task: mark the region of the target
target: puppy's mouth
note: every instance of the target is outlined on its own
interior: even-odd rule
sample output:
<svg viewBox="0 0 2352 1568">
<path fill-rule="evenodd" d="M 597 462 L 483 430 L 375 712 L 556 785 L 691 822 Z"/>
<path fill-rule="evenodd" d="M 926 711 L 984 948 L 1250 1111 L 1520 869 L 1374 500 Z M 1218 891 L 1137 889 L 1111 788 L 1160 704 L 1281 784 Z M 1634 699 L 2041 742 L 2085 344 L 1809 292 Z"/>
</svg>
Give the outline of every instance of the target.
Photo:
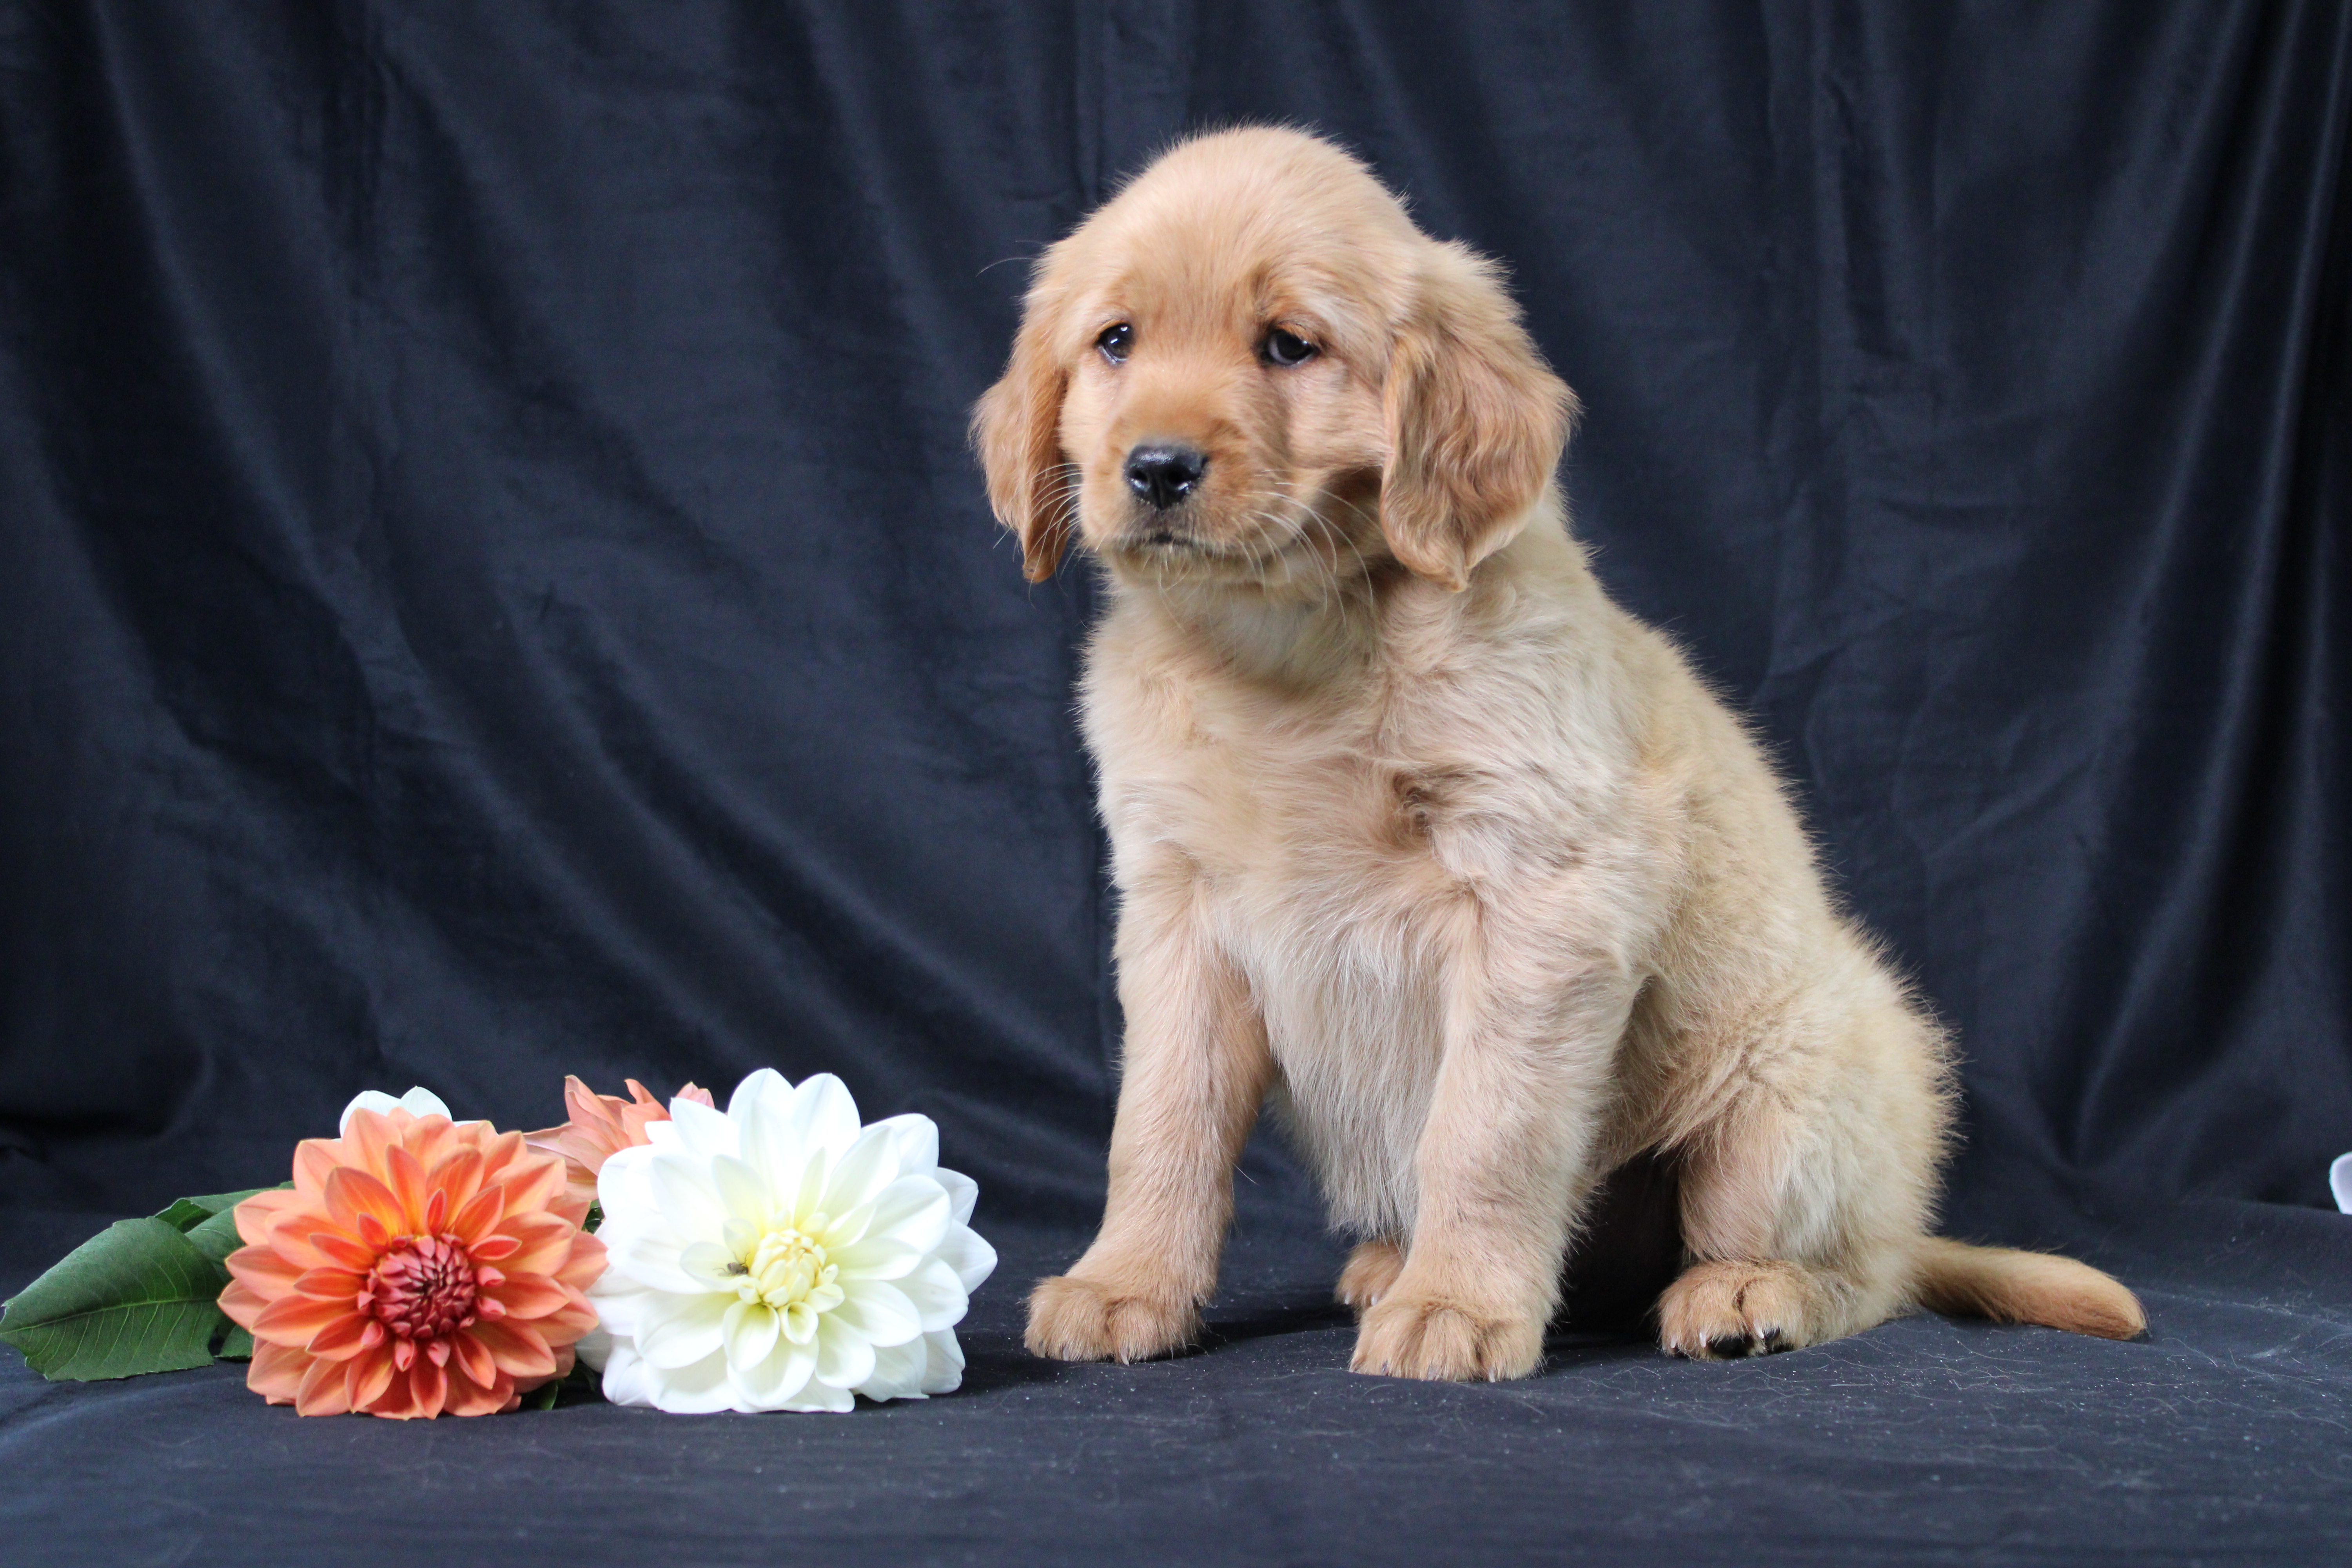
<svg viewBox="0 0 2352 1568">
<path fill-rule="evenodd" d="M 1118 552 L 1148 560 L 1169 561 L 1187 559 L 1204 561 L 1234 562 L 1255 559 L 1255 553 L 1205 539 L 1181 521 L 1162 513 L 1155 513 L 1122 531 L 1114 543 Z"/>
</svg>

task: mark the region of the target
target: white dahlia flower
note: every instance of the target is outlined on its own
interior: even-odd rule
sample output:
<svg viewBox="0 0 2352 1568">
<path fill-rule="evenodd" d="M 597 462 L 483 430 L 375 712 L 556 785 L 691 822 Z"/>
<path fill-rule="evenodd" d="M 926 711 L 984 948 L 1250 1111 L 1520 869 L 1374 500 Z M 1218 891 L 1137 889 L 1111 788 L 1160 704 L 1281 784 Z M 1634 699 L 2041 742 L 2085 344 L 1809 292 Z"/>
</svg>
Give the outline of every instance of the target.
<svg viewBox="0 0 2352 1568">
<path fill-rule="evenodd" d="M 579 1347 L 584 1360 L 602 1368 L 607 1399 L 675 1412 L 851 1409 L 856 1394 L 877 1401 L 949 1392 L 959 1386 L 964 1360 L 951 1331 L 997 1258 L 968 1225 L 978 1188 L 967 1176 L 938 1166 L 938 1130 L 927 1116 L 901 1115 L 862 1129 L 853 1098 L 836 1077 L 818 1074 L 796 1087 L 765 1068 L 740 1085 L 724 1112 L 680 1097 L 670 1103 L 670 1120 L 646 1125 L 647 1142 L 607 1158 L 597 1181 L 609 1269 L 589 1291 L 601 1324 Z"/>
</svg>

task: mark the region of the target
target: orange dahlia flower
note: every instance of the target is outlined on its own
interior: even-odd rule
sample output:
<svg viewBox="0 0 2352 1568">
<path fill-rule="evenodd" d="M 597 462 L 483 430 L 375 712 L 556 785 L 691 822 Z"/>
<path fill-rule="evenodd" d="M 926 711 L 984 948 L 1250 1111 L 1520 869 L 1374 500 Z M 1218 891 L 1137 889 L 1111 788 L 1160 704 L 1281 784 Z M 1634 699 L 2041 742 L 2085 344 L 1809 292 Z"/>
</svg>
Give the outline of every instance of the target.
<svg viewBox="0 0 2352 1568">
<path fill-rule="evenodd" d="M 528 1149 L 520 1133 L 498 1134 L 485 1122 L 354 1110 L 341 1138 L 306 1140 L 296 1149 L 293 1188 L 262 1192 L 236 1205 L 236 1225 L 247 1246 L 230 1254 L 221 1309 L 256 1339 L 247 1385 L 274 1404 L 291 1404 L 304 1416 L 359 1411 L 387 1417 L 480 1415 L 516 1408 L 520 1394 L 570 1372 L 575 1342 L 597 1320 L 583 1292 L 604 1269 L 604 1247 L 580 1228 L 588 1205 L 567 1189 L 561 1160 Z"/>
<path fill-rule="evenodd" d="M 569 1118 L 565 1124 L 525 1134 L 530 1148 L 564 1158 L 569 1189 L 584 1203 L 596 1197 L 598 1176 L 606 1159 L 623 1149 L 647 1143 L 646 1125 L 670 1120 L 670 1110 L 634 1079 L 625 1079 L 633 1100 L 594 1093 L 577 1076 L 566 1075 L 565 1103 Z M 716 1108 L 710 1092 L 689 1082 L 680 1089 L 677 1097 Z"/>
</svg>

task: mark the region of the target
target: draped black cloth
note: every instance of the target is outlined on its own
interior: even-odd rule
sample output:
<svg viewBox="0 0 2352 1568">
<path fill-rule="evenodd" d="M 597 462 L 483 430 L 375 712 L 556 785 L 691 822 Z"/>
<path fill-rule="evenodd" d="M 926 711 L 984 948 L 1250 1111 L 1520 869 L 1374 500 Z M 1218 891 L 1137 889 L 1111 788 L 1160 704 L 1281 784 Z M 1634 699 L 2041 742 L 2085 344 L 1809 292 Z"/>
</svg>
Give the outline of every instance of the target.
<svg viewBox="0 0 2352 1568">
<path fill-rule="evenodd" d="M 593 1404 L 478 1423 L 298 1422 L 220 1369 L 119 1384 L 47 1385 L 0 1348 L 0 1516 L 12 1562 L 803 1561 L 834 1551 L 874 1561 L 2328 1562 L 2352 1520 L 2352 1221 L 2323 1212 L 2326 1161 L 2352 1145 L 2346 516 L 2352 500 L 2352 8 L 2330 0 L 1965 5 L 836 4 L 5 3 L 0 3 L 0 1284 L 11 1290 L 109 1216 L 271 1180 L 358 1089 L 425 1086 L 505 1128 L 558 1121 L 561 1077 L 730 1087 L 755 1066 L 841 1074 L 867 1114 L 929 1113 L 1007 1260 L 975 1304 L 964 1393 L 846 1417 L 673 1419 Z M 2145 1292 L 2154 1331 L 2135 1346 L 1914 1319 L 1836 1345 L 1727 1369 L 1665 1362 L 1639 1342 L 1565 1337 L 1534 1382 L 1463 1389 L 1351 1378 L 1312 1193 L 1270 1140 L 1246 1163 L 1241 1236 L 1208 1353 L 1138 1368 L 1058 1368 L 1018 1350 L 1021 1292 L 1077 1249 L 1099 1204 L 1118 1041 L 1098 835 L 1069 686 L 1096 590 L 1082 566 L 1033 589 L 987 512 L 962 426 L 1010 341 L 1026 260 L 1186 128 L 1270 119 L 1318 127 L 1365 154 L 1430 228 L 1505 259 L 1538 339 L 1589 409 L 1565 479 L 1612 592 L 1677 636 L 1782 758 L 1841 886 L 1964 1042 L 1967 1137 L 1948 1207 L 1959 1232 L 2092 1254 Z"/>
</svg>

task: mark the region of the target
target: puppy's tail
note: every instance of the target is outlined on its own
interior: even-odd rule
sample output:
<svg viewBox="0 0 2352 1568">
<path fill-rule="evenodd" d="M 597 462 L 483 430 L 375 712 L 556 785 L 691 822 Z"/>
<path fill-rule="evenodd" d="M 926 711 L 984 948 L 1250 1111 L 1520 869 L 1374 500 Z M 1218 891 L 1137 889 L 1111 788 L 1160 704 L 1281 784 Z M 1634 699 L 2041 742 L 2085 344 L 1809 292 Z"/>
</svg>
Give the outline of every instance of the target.
<svg viewBox="0 0 2352 1568">
<path fill-rule="evenodd" d="M 2146 1313 L 2132 1292 L 2110 1276 L 2082 1263 L 2053 1255 L 2000 1247 L 1972 1246 L 1939 1237 L 1924 1237 L 1916 1255 L 1914 1294 L 1920 1304 L 1939 1313 L 1986 1318 L 2004 1322 L 2038 1324 L 2116 1341 L 2135 1338 L 2147 1330 Z"/>
</svg>

